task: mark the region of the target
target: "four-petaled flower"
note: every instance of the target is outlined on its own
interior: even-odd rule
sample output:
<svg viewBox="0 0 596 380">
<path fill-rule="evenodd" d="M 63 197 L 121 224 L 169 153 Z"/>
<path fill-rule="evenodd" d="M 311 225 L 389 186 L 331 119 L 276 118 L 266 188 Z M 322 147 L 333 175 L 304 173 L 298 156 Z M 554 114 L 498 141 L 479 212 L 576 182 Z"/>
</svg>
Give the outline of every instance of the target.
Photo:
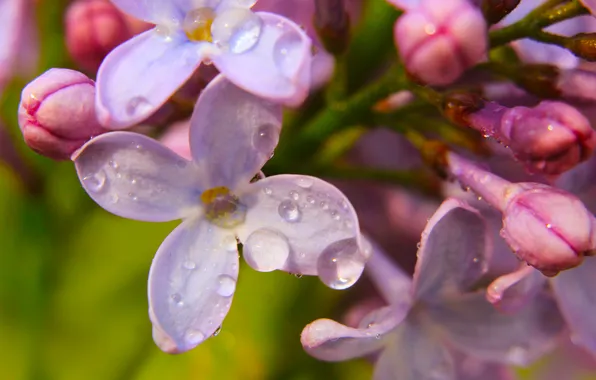
<svg viewBox="0 0 596 380">
<path fill-rule="evenodd" d="M 133 38 L 116 48 L 106 57 L 99 70 L 97 80 L 97 110 L 99 118 L 104 126 L 114 129 L 126 128 L 145 119 L 153 113 L 188 79 L 203 61 L 210 61 L 233 83 L 247 91 L 270 100 L 290 105 L 299 105 L 307 97 L 310 81 L 311 40 L 293 21 L 275 14 L 264 12 L 253 13 L 250 8 L 257 0 L 143 0 L 111 0 L 122 10 L 138 18 L 158 26 Z"/>
<path fill-rule="evenodd" d="M 420 380 L 425 379 L 458 379 L 449 347 L 454 347 L 477 358 L 508 364 L 526 364 L 536 359 L 552 346 L 563 324 L 552 299 L 543 293 L 515 314 L 503 314 L 496 310 L 485 300 L 483 292 L 472 290 L 486 271 L 489 249 L 484 220 L 477 211 L 454 199 L 445 201 L 430 220 L 423 233 L 413 280 L 398 269 L 376 248 L 366 268 L 368 273 L 389 306 L 372 312 L 361 322 L 359 328 L 351 328 L 328 319 L 320 319 L 307 326 L 302 333 L 302 344 L 309 354 L 322 360 L 339 361 L 359 357 L 382 351 L 375 367 L 374 379 Z"/>
<path fill-rule="evenodd" d="M 204 91 L 198 101 L 191 121 L 190 142 L 193 161 L 189 162 L 150 138 L 130 132 L 111 132 L 91 140 L 75 156 L 75 165 L 82 184 L 91 197 L 103 208 L 119 216 L 146 221 L 184 220 L 165 240 L 156 254 L 149 276 L 149 302 L 155 342 L 166 352 L 177 353 L 193 348 L 215 332 L 228 312 L 236 285 L 239 268 L 237 242 L 243 243 L 243 255 L 249 265 L 259 271 L 283 270 L 293 273 L 319 276 L 324 283 L 333 288 L 342 289 L 351 286 L 362 273 L 369 251 L 361 248 L 358 221 L 353 207 L 337 188 L 315 177 L 296 175 L 280 175 L 254 181 L 250 181 L 271 156 L 278 141 L 281 124 L 281 107 L 245 92 L 220 75 Z"/>
</svg>

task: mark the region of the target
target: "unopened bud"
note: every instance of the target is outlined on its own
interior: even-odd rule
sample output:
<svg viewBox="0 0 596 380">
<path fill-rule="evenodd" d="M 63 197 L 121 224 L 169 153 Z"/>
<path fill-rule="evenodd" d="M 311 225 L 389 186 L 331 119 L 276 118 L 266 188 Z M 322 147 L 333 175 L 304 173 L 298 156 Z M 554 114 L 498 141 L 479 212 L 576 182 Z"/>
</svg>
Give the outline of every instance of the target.
<svg viewBox="0 0 596 380">
<path fill-rule="evenodd" d="M 467 0 L 436 1 L 432 0 L 422 0 L 418 6 L 407 11 L 396 22 L 394 31 L 395 41 L 402 59 L 409 73 L 419 81 L 433 85 L 447 85 L 458 79 L 463 72 L 469 68 L 486 59 L 487 51 L 487 25 L 480 11 Z"/>
<path fill-rule="evenodd" d="M 585 60 L 590 61 L 596 61 L 596 33 L 581 33 L 567 39 L 565 45 L 565 47 L 569 50 L 575 55 Z"/>
<path fill-rule="evenodd" d="M 556 66 L 544 64 L 529 64 L 520 66 L 517 77 L 513 79 L 528 92 L 542 98 L 560 98 L 561 92 L 557 86 L 557 82 L 560 74 L 560 70 Z"/>
<path fill-rule="evenodd" d="M 127 25 L 124 15 L 120 12 L 112 2 L 103 0 L 79 0 L 72 3 L 67 9 L 65 19 L 66 46 L 71 56 L 82 68 L 94 72 L 98 69 L 105 56 L 113 49 L 133 36 Z"/>
<path fill-rule="evenodd" d="M 506 16 L 516 8 L 520 2 L 520 0 L 482 0 L 481 8 L 485 18 L 489 24 L 495 24 L 502 20 Z"/>
<path fill-rule="evenodd" d="M 511 183 L 477 166 L 453 153 L 448 154 L 448 169 L 451 175 L 503 213 L 503 227 L 500 234 L 519 258 L 549 276 L 555 275 L 560 271 L 572 268 L 581 264 L 585 256 L 594 255 L 596 248 L 596 220 L 577 197 L 562 190 L 538 183 Z"/>
<path fill-rule="evenodd" d="M 83 74 L 74 70 L 64 69 L 50 69 L 25 87 L 22 92 L 18 115 L 19 123 L 25 141 L 30 148 L 42 155 L 58 160 L 69 159 L 72 153 L 79 148 L 92 137 L 104 132 L 95 115 L 95 83 Z"/>
</svg>

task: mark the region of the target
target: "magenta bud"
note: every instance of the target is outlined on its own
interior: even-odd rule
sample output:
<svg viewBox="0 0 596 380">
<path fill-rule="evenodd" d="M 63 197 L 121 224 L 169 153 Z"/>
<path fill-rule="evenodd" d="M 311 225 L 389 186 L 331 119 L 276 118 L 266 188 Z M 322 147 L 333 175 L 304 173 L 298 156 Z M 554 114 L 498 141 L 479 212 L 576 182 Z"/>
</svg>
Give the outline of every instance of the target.
<svg viewBox="0 0 596 380">
<path fill-rule="evenodd" d="M 74 70 L 64 69 L 50 69 L 27 85 L 22 92 L 18 115 L 19 124 L 25 141 L 30 148 L 42 155 L 58 160 L 70 159 L 71 154 L 92 137 L 105 132 L 98 122 L 95 112 L 95 83 L 83 74 Z"/>
<path fill-rule="evenodd" d="M 98 69 L 105 56 L 113 49 L 128 39 L 133 35 L 128 26 L 125 17 L 110 1 L 100 0 L 79 0 L 72 3 L 67 9 L 65 19 L 66 42 L 67 48 L 71 56 L 82 68 L 94 72 Z"/>
<path fill-rule="evenodd" d="M 422 0 L 418 7 L 409 10 L 399 18 L 395 25 L 394 36 L 401 57 L 409 73 L 422 82 L 433 85 L 447 85 L 458 79 L 463 72 L 486 58 L 487 50 L 487 24 L 480 10 L 467 0 L 436 1 L 432 0 Z"/>
<path fill-rule="evenodd" d="M 505 112 L 501 121 L 501 132 L 503 136 L 509 143 L 510 147 L 519 160 L 525 161 L 531 171 L 554 175 L 560 174 L 572 168 L 591 156 L 596 146 L 596 135 L 590 125 L 589 121 L 575 108 L 565 103 L 553 101 L 544 101 L 533 108 L 521 107 L 515 107 Z"/>
<path fill-rule="evenodd" d="M 581 264 L 585 256 L 593 256 L 596 252 L 596 220 L 577 197 L 565 191 L 547 185 L 535 183 L 511 183 L 477 166 L 455 154 L 448 153 L 448 169 L 453 176 L 504 214 L 501 235 L 519 258 L 549 276 L 553 276 L 560 271 L 572 268 Z"/>
</svg>

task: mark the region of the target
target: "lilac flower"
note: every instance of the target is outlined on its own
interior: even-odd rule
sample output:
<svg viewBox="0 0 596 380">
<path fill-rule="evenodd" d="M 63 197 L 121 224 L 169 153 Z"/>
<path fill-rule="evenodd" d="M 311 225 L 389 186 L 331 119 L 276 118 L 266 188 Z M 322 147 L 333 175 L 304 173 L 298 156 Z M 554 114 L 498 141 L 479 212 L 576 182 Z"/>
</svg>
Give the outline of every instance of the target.
<svg viewBox="0 0 596 380">
<path fill-rule="evenodd" d="M 149 0 L 140 2 L 135 0 L 112 0 L 116 5 L 126 12 L 148 22 L 155 23 L 157 27 L 135 37 L 116 48 L 106 58 L 98 71 L 98 115 L 103 125 L 115 129 L 124 128 L 149 117 L 178 88 L 186 81 L 203 61 L 209 60 L 234 84 L 258 96 L 293 105 L 301 103 L 307 95 L 309 85 L 311 41 L 298 25 L 283 17 L 266 12 L 252 13 L 249 8 L 257 1 L 247 0 L 216 0 L 178 1 Z"/>
<path fill-rule="evenodd" d="M 525 164 L 529 171 L 551 175 L 558 175 L 570 169 L 590 157 L 596 147 L 596 136 L 587 119 L 575 108 L 565 103 L 552 101 L 544 101 L 532 108 L 520 106 L 507 108 L 493 102 L 483 102 L 481 107 L 466 116 L 466 124 L 487 136 L 491 136 L 511 149 L 514 155 Z"/>
<path fill-rule="evenodd" d="M 467 205 L 452 199 L 444 202 L 431 219 L 423 233 L 414 276 L 412 281 L 398 269 L 376 248 L 366 268 L 371 278 L 389 305 L 373 312 L 361 322 L 361 328 L 351 328 L 328 319 L 316 320 L 303 330 L 301 340 L 307 352 L 317 358 L 329 361 L 341 361 L 380 352 L 374 373 L 374 379 L 457 379 L 450 350 L 451 346 L 478 358 L 504 363 L 528 364 L 549 349 L 562 327 L 562 321 L 553 302 L 546 296 L 537 297 L 515 315 L 506 315 L 495 310 L 484 298 L 483 292 L 474 292 L 470 290 L 485 272 L 488 258 L 487 242 L 483 218 Z"/>
<path fill-rule="evenodd" d="M 443 1 L 439 2 L 431 0 L 412 1 L 390 0 L 396 6 L 407 10 L 397 21 L 395 27 L 395 40 L 401 57 L 408 71 L 418 79 L 432 85 L 446 85 L 455 81 L 467 69 L 486 59 L 487 49 L 487 26 L 481 11 L 468 0 Z"/>
<path fill-rule="evenodd" d="M 461 184 L 472 189 L 475 193 L 503 214 L 503 228 L 500 233 L 518 257 L 551 277 L 562 270 L 570 269 L 581 264 L 586 256 L 594 255 L 596 247 L 596 219 L 585 207 L 579 198 L 570 193 L 544 184 L 527 182 L 519 183 L 512 183 L 480 168 L 454 153 L 448 153 L 448 170 Z"/>
<path fill-rule="evenodd" d="M 92 137 L 105 132 L 97 120 L 95 110 L 95 83 L 82 73 L 67 69 L 50 69 L 27 85 L 22 92 L 18 115 L 19 124 L 25 141 L 29 147 L 40 154 L 53 159 L 60 160 L 70 159 L 72 153 L 78 149 Z"/>
<path fill-rule="evenodd" d="M 249 265 L 259 271 L 284 270 L 293 273 L 319 276 L 324 283 L 333 288 L 342 289 L 351 286 L 362 273 L 368 251 L 361 250 L 358 222 L 354 209 L 342 193 L 330 184 L 314 177 L 295 175 L 280 175 L 250 182 L 269 158 L 277 144 L 281 125 L 281 106 L 265 101 L 238 88 L 220 75 L 207 87 L 199 98 L 191 121 L 190 142 L 193 161 L 189 162 L 150 138 L 130 132 L 112 132 L 94 139 L 82 148 L 74 160 L 78 175 L 88 194 L 103 208 L 119 216 L 144 221 L 184 220 L 165 240 L 154 258 L 149 277 L 149 305 L 155 340 L 162 350 L 172 353 L 182 352 L 193 348 L 215 332 L 229 310 L 238 275 L 237 240 L 243 244 L 243 255 Z"/>
<path fill-rule="evenodd" d="M 13 75 L 17 73 L 25 74 L 29 74 L 35 70 L 38 59 L 36 28 L 33 15 L 34 6 L 31 0 L 2 0 L 0 3 L 0 24 L 3 29 L 0 35 L 0 90 L 1 92 Z"/>
</svg>

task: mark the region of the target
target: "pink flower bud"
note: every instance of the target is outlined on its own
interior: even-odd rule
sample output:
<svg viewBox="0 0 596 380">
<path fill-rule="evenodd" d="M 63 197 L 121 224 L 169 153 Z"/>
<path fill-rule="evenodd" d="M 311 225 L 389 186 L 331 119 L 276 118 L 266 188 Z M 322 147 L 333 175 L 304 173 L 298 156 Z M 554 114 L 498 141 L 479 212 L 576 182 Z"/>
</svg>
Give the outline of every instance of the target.
<svg viewBox="0 0 596 380">
<path fill-rule="evenodd" d="M 397 20 L 395 27 L 395 40 L 401 57 L 409 72 L 421 81 L 433 85 L 446 85 L 452 83 L 466 70 L 486 58 L 487 46 L 487 26 L 482 14 L 473 4 L 467 0 L 436 1 L 432 0 L 422 0 L 418 7 L 410 9 Z"/>
<path fill-rule="evenodd" d="M 27 85 L 22 92 L 18 116 L 19 124 L 25 141 L 29 147 L 40 154 L 58 160 L 69 159 L 71 154 L 85 143 L 90 138 L 104 132 L 95 115 L 95 83 L 83 74 L 74 70 L 64 69 L 50 69 Z"/>
<path fill-rule="evenodd" d="M 519 159 L 526 162 L 532 171 L 555 175 L 565 172 L 590 157 L 596 146 L 596 136 L 587 119 L 575 108 L 565 103 L 552 101 L 544 101 L 534 108 L 520 107 L 515 107 L 506 111 L 501 121 L 501 134 Z"/>
<path fill-rule="evenodd" d="M 67 49 L 75 61 L 84 69 L 95 72 L 106 55 L 114 48 L 133 36 L 127 24 L 124 16 L 110 1 L 100 0 L 80 0 L 74 2 L 68 7 L 65 18 L 66 40 Z"/>
<path fill-rule="evenodd" d="M 448 156 L 448 165 L 450 173 L 464 185 L 470 188 L 503 214 L 503 226 L 501 234 L 515 254 L 521 259 L 551 277 L 562 270 L 573 268 L 581 264 L 585 256 L 590 256 L 596 254 L 596 220 L 577 197 L 562 190 L 538 183 L 511 183 L 477 166 L 451 152 Z"/>
</svg>

